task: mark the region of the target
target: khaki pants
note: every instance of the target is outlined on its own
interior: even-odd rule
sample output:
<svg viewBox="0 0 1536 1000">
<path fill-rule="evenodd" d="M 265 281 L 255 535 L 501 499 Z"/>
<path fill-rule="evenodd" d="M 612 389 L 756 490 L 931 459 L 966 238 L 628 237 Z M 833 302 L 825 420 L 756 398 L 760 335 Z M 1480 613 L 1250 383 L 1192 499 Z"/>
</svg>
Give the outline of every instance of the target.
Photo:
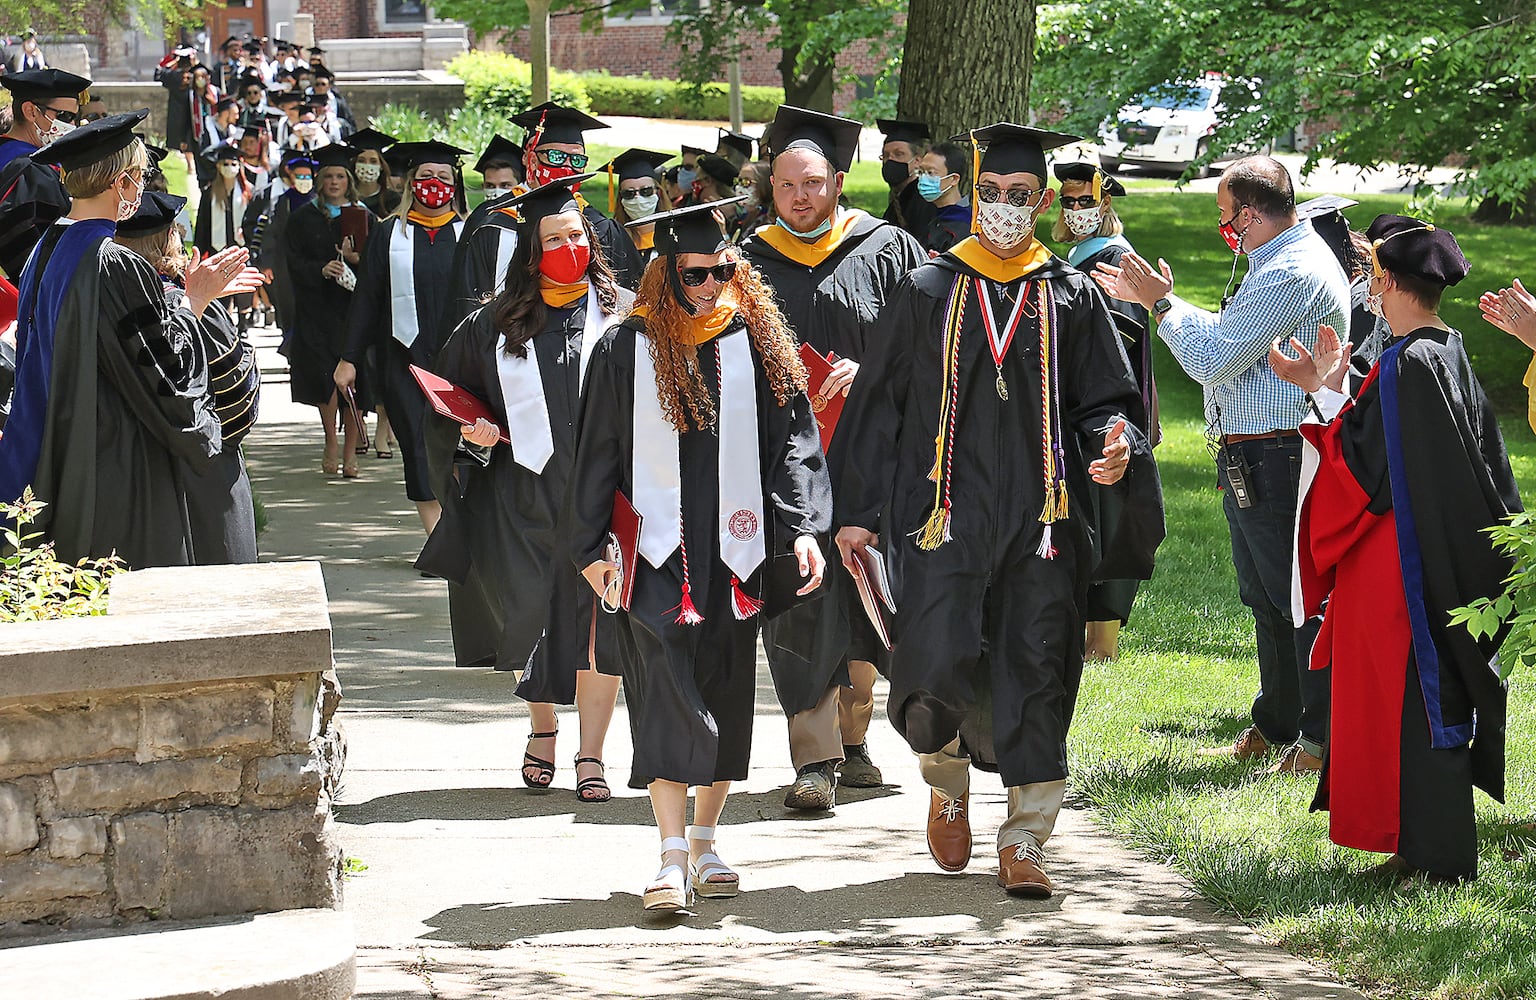
<svg viewBox="0 0 1536 1000">
<path fill-rule="evenodd" d="M 842 761 L 844 745 L 856 745 L 864 741 L 872 716 L 874 701 L 873 689 L 877 672 L 872 664 L 854 660 L 848 666 L 853 685 L 850 689 L 831 684 L 815 708 L 796 714 L 788 720 L 790 750 L 793 765 L 797 771 L 804 766 L 830 760 Z"/>
<path fill-rule="evenodd" d="M 1008 787 L 1008 814 L 998 831 L 997 846 L 999 851 L 1032 840 L 1036 846 L 1043 848 L 1053 831 L 1064 797 L 1065 779 Z M 959 737 L 935 754 L 918 754 L 922 778 L 946 799 L 959 798 L 969 790 L 970 759 L 961 755 Z"/>
</svg>

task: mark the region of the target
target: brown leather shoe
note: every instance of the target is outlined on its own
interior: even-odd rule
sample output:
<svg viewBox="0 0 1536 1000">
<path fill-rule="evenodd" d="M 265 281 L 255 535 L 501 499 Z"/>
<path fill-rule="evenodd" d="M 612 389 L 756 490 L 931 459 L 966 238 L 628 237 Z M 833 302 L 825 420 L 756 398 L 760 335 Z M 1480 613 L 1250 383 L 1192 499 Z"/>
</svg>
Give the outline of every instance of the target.
<svg viewBox="0 0 1536 1000">
<path fill-rule="evenodd" d="M 1323 763 L 1321 759 L 1311 754 L 1298 743 L 1287 749 L 1279 761 L 1264 770 L 1269 775 L 1317 773 L 1322 770 Z"/>
<path fill-rule="evenodd" d="M 946 872 L 957 872 L 963 870 L 971 859 L 972 837 L 968 816 L 968 793 L 957 799 L 948 799 L 935 790 L 931 794 L 927 826 L 927 845 L 936 863 Z"/>
<path fill-rule="evenodd" d="M 1242 760 L 1258 759 L 1269 755 L 1273 748 L 1254 726 L 1250 726 L 1241 733 L 1231 746 L 1201 749 L 1196 753 L 1201 756 L 1212 757 L 1224 757 Z"/>
<path fill-rule="evenodd" d="M 1010 895 L 1040 899 L 1049 898 L 1053 892 L 1053 885 L 1043 870 L 1043 853 L 1031 840 L 1018 845 L 1002 848 L 999 852 L 999 870 L 998 881 Z"/>
</svg>

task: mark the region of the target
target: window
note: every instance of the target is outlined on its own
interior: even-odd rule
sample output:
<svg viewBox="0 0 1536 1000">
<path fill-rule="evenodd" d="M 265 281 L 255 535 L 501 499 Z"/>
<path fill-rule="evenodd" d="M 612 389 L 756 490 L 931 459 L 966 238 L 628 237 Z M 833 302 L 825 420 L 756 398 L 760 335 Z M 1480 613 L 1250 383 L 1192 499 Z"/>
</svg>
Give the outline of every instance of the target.
<svg viewBox="0 0 1536 1000">
<path fill-rule="evenodd" d="M 429 18 L 427 3 L 423 0 L 383 0 L 383 21 L 388 24 L 425 24 Z"/>
<path fill-rule="evenodd" d="M 672 23 L 679 11 L 692 12 L 708 5 L 708 0 L 650 0 L 649 5 L 636 5 L 637 8 L 625 13 L 617 13 L 604 18 L 605 26 L 646 25 L 664 25 Z"/>
</svg>

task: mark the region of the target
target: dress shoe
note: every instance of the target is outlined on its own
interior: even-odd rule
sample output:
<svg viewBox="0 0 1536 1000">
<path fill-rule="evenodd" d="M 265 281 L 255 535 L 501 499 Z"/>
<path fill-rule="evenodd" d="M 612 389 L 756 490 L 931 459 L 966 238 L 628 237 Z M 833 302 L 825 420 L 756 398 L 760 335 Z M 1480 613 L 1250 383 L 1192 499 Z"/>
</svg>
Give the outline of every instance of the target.
<svg viewBox="0 0 1536 1000">
<path fill-rule="evenodd" d="M 1052 883 L 1043 871 L 1043 853 L 1031 840 L 1018 845 L 1002 848 L 999 852 L 999 870 L 998 881 L 1009 895 L 1040 899 L 1049 898 L 1053 892 Z"/>
<path fill-rule="evenodd" d="M 1313 755 L 1297 743 L 1288 748 L 1278 761 L 1264 771 L 1269 775 L 1317 773 L 1322 770 L 1323 763 L 1321 759 Z"/>
<path fill-rule="evenodd" d="M 874 788 L 883 786 L 883 776 L 878 767 L 874 765 L 869 755 L 866 744 L 844 746 L 844 759 L 837 768 L 839 783 L 847 787 L 864 788 Z"/>
<path fill-rule="evenodd" d="M 795 781 L 786 795 L 784 803 L 787 808 L 810 811 L 828 811 L 835 805 L 835 791 L 837 779 L 832 760 L 807 765 L 799 769 Z"/>
<path fill-rule="evenodd" d="M 967 866 L 971 856 L 972 838 L 968 815 L 968 793 L 954 799 L 947 798 L 934 789 L 931 794 L 927 826 L 927 844 L 931 854 L 941 869 L 950 872 L 959 872 Z"/>
<path fill-rule="evenodd" d="M 1233 758 L 1239 760 L 1249 760 L 1261 758 L 1269 755 L 1273 748 L 1254 726 L 1250 726 L 1239 735 L 1232 745 L 1221 747 L 1203 749 L 1196 752 L 1201 756 Z"/>
</svg>

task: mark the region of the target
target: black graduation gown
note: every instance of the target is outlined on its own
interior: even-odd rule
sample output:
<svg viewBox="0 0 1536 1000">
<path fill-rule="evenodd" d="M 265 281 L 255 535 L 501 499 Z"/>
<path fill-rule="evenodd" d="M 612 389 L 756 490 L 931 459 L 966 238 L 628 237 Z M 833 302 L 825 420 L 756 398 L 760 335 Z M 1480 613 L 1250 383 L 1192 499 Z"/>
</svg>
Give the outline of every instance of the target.
<svg viewBox="0 0 1536 1000">
<path fill-rule="evenodd" d="M 943 253 L 971 235 L 971 209 L 969 205 L 960 203 L 937 209 L 923 236 L 923 244 L 925 249 L 935 254 Z"/>
<path fill-rule="evenodd" d="M 276 312 L 278 325 L 286 335 L 291 334 L 296 314 L 296 303 L 293 285 L 288 272 L 286 228 L 293 212 L 315 199 L 314 192 L 303 196 L 291 188 L 274 197 L 269 197 L 267 204 L 258 214 L 266 214 L 260 245 L 253 253 L 253 265 L 259 268 L 272 270 L 272 282 L 267 288 L 269 298 Z M 246 236 L 251 236 L 254 224 L 246 228 Z"/>
<path fill-rule="evenodd" d="M 0 139 L 0 219 L 0 267 L 13 283 L 18 283 L 28 257 L 49 226 L 68 213 L 71 203 L 56 168 L 33 162 L 29 154 L 36 148 L 17 139 Z"/>
<path fill-rule="evenodd" d="M 131 568 L 190 564 L 194 553 L 182 463 L 204 468 L 221 447 L 220 429 L 209 398 L 205 353 L 189 312 L 168 310 L 161 279 L 143 258 L 111 240 L 112 225 L 92 220 L 50 227 L 23 282 L 23 294 L 41 282 L 66 283 L 51 330 L 30 329 L 24 345 L 17 399 L 0 451 L 37 446 L 35 469 L 30 477 L 37 498 L 47 504 L 36 523 L 65 562 L 118 554 Z M 46 407 L 22 398 L 35 392 L 28 355 L 41 350 L 43 337 L 51 338 L 52 358 L 48 367 Z M 27 476 L 11 455 L 4 460 L 5 474 Z M 55 262 L 51 258 L 67 236 L 69 250 Z M 46 273 L 50 265 L 68 269 L 59 275 Z"/>
<path fill-rule="evenodd" d="M 244 223 L 250 204 L 238 205 L 227 200 L 223 206 L 215 204 L 211 186 L 202 190 L 193 232 L 193 245 L 205 255 L 220 251 L 238 242 L 236 236 L 243 231 Z M 212 218 L 215 211 L 224 213 L 226 238 L 218 245 L 214 246 Z"/>
<path fill-rule="evenodd" d="M 362 372 L 370 347 L 374 350 L 378 383 L 374 388 L 388 413 L 403 456 L 407 497 L 416 503 L 434 500 L 427 463 L 424 432 L 426 401 L 408 367 L 411 363 L 431 371 L 436 353 L 451 329 L 445 326 L 457 236 L 452 223 L 433 231 L 409 222 L 414 244 L 415 301 L 419 333 L 409 349 L 393 337 L 389 250 L 395 228 L 403 223 L 393 219 L 389 225 L 376 228 L 368 240 L 348 320 L 348 336 L 342 357 Z"/>
<path fill-rule="evenodd" d="M 190 148 L 194 149 L 192 101 L 190 91 L 190 74 L 172 70 L 161 78 L 160 83 L 167 91 L 167 100 L 165 130 L 167 146 L 172 150 Z"/>
<path fill-rule="evenodd" d="M 587 306 L 584 298 L 569 308 L 548 310 L 544 332 L 534 337 L 528 349 L 536 351 L 555 450 L 540 474 L 517 463 L 508 444 L 481 449 L 463 445 L 459 423 L 429 411 L 426 432 L 433 490 L 442 502 L 444 516 L 424 548 L 416 567 L 449 579 L 456 662 L 463 666 L 491 665 L 504 670 L 527 668 L 516 693 L 530 702 L 574 704 L 577 672 L 591 662 L 615 676 L 620 672 L 611 617 L 598 611 L 595 594 L 569 562 L 564 513 L 580 408 L 580 356 Z M 498 332 L 491 307 L 481 307 L 458 328 L 435 358 L 436 373 L 488 402 L 505 424 L 506 407 L 498 374 Z M 624 291 L 615 310 L 626 313 L 633 297 Z"/>
<path fill-rule="evenodd" d="M 1146 308 L 1136 302 L 1118 299 L 1107 299 L 1141 393 L 1143 410 L 1146 415 L 1145 433 L 1154 449 L 1160 440 L 1159 407 L 1156 387 L 1153 375 L 1152 344 L 1155 334 Z M 1100 580 L 1090 586 L 1086 614 L 1087 621 L 1128 621 L 1139 585 L 1138 580 Z M 1101 524 L 1112 526 L 1118 518 L 1120 510 L 1120 494 L 1112 490 L 1094 490 L 1091 495 L 1096 505 L 1096 516 Z M 1085 258 L 1075 267 L 1086 275 L 1092 275 L 1098 263 L 1117 265 L 1127 251 L 1125 247 L 1112 244 Z"/>
<path fill-rule="evenodd" d="M 919 244 L 902 229 L 866 215 L 823 262 L 812 268 L 785 257 L 759 236 L 744 243 L 743 251 L 769 283 L 796 338 L 822 353 L 862 361 L 875 342 L 889 335 L 884 310 L 897 281 L 927 258 Z M 788 716 L 814 708 L 831 684 L 849 685 L 847 666 L 849 659 L 882 664 L 886 654 L 865 614 L 852 579 L 842 567 L 833 564 L 824 583 L 826 598 L 791 610 L 764 626 L 765 647 L 781 706 Z M 840 435 L 833 439 L 830 456 L 834 462 L 842 444 Z M 834 528 L 842 523 L 834 513 Z M 839 494 L 834 478 L 834 498 Z"/>
<path fill-rule="evenodd" d="M 1399 755 L 1399 854 L 1417 868 L 1448 876 L 1474 875 L 1477 857 L 1473 784 L 1502 802 L 1504 789 L 1507 689 L 1491 666 L 1508 628 L 1480 641 L 1449 619 L 1449 610 L 1501 593 L 1513 562 L 1490 544 L 1484 530 L 1523 508 L 1497 421 L 1456 332 L 1424 327 L 1395 342 L 1355 402 L 1327 430 L 1339 435 L 1339 455 L 1367 501 L 1363 514 L 1394 519 L 1397 551 L 1367 572 L 1379 581 L 1404 580 L 1404 590 L 1423 596 L 1422 618 L 1408 605 L 1412 633 L 1422 630 L 1425 646 L 1413 635 L 1397 637 L 1406 650 L 1406 665 L 1382 664 L 1383 670 L 1407 669 L 1402 704 L 1380 704 L 1382 685 L 1335 666 L 1334 688 L 1354 683 L 1360 696 L 1335 696 L 1334 730 L 1381 732 L 1383 718 L 1400 716 L 1400 743 L 1394 747 L 1381 740 L 1374 753 Z M 1345 598 L 1330 602 L 1315 658 L 1362 646 L 1361 661 L 1382 644 L 1381 616 L 1370 613 L 1369 594 L 1350 594 L 1347 604 L 1366 613 L 1347 615 Z M 1328 809 L 1334 769 L 1332 744 L 1313 809 Z M 1392 408 L 1386 392 L 1387 364 L 1396 368 L 1396 406 Z M 1311 543 L 1311 518 L 1303 514 L 1303 544 Z M 1375 774 L 1381 766 L 1358 760 L 1353 767 Z M 1304 590 L 1309 559 L 1302 559 Z M 1424 654 L 1432 651 L 1437 663 L 1427 663 Z"/>
<path fill-rule="evenodd" d="M 877 341 L 854 386 L 838 427 L 839 519 L 880 533 L 899 592 L 888 711 L 893 723 L 917 752 L 936 752 L 960 733 L 978 766 L 996 764 L 1007 787 L 1060 779 L 1066 776 L 1065 739 L 1081 674 L 1084 595 L 1096 562 L 1107 576 L 1147 578 L 1163 529 L 1160 487 L 1148 444 L 1138 430 L 1141 399 L 1108 309 L 1092 281 L 1053 256 L 1027 277 L 1048 280 L 1056 301 L 1060 410 L 1070 516 L 1053 524 L 1054 559 L 1041 558 L 1043 498 L 1039 321 L 1025 316 L 1002 364 L 1010 399 L 1000 399 L 988 339 L 969 279 L 979 274 L 952 252 L 922 266 L 900 283 L 889 311 L 891 334 Z M 923 527 L 935 505 L 935 438 L 939 423 L 946 308 L 955 281 L 964 278 L 968 297 L 959 345 L 957 426 L 951 441 L 949 539 L 932 551 L 919 550 L 911 534 Z M 1132 461 L 1118 489 L 1128 495 L 1117 538 L 1104 544 L 1090 514 L 1088 463 L 1097 456 L 1108 427 L 1127 418 L 1134 444 Z M 999 325 L 1005 323 L 1012 304 L 995 301 Z M 1024 278 L 1001 286 L 1015 296 L 1023 293 Z"/>
<path fill-rule="evenodd" d="M 334 371 L 346 345 L 350 307 L 354 294 L 321 273 L 326 264 L 337 259 L 342 239 L 340 217 L 332 218 L 317 199 L 293 212 L 285 230 L 287 271 L 294 293 L 296 307 L 286 351 L 290 364 L 290 390 L 294 402 L 314 406 L 325 405 L 335 393 Z M 367 380 L 360 375 L 357 387 L 359 409 L 365 411 L 372 409 Z"/>
<path fill-rule="evenodd" d="M 361 203 L 371 211 L 377 218 L 382 219 L 393 213 L 400 203 L 401 195 L 382 186 L 371 196 L 361 198 Z"/>
<path fill-rule="evenodd" d="M 883 220 L 901 228 L 914 237 L 920 239 L 924 237 L 937 213 L 937 209 L 919 194 L 915 178 L 889 199 L 887 207 L 882 216 Z"/>
<path fill-rule="evenodd" d="M 730 573 L 720 560 L 718 534 L 718 437 L 714 430 L 689 430 L 679 438 L 683 518 L 691 594 L 705 621 L 696 625 L 676 624 L 683 577 L 681 549 L 660 570 L 638 557 L 631 611 L 620 612 L 619 635 L 634 751 L 630 787 L 643 788 L 656 778 L 698 785 L 747 777 L 754 706 L 757 617 L 739 621 L 732 613 Z M 603 557 L 616 489 L 632 497 L 633 416 L 635 351 L 646 350 L 642 320 L 631 317 L 607 333 L 590 361 L 571 494 L 571 555 L 578 570 Z M 772 612 L 780 594 L 764 592 L 766 578 L 781 579 L 773 564 L 789 559 L 795 537 L 825 534 L 831 522 L 830 485 L 809 398 L 799 393 L 781 408 L 774 398 L 754 350 L 764 505 L 771 528 L 768 560 L 741 589 L 749 595 L 763 594 Z M 698 362 L 704 383 L 718 402 L 718 340 L 748 335 L 739 316 L 722 335 L 698 347 Z"/>
</svg>

